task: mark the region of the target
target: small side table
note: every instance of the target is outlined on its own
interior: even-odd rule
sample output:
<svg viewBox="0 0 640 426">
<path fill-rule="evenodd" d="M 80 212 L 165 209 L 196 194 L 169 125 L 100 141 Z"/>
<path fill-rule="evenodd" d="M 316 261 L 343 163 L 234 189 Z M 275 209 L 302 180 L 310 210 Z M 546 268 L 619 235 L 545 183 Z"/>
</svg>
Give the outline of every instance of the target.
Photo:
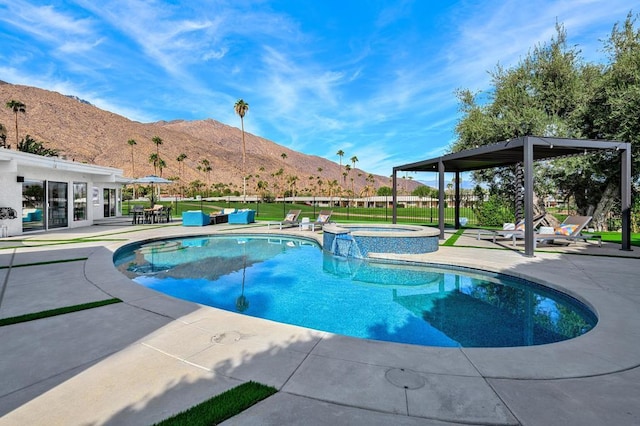
<svg viewBox="0 0 640 426">
<path fill-rule="evenodd" d="M 555 231 L 553 227 L 544 227 L 544 226 L 539 228 L 539 234 L 548 235 L 553 235 Z"/>
<path fill-rule="evenodd" d="M 228 214 L 218 214 L 214 215 L 210 215 L 212 225 L 213 224 L 228 223 Z"/>
</svg>

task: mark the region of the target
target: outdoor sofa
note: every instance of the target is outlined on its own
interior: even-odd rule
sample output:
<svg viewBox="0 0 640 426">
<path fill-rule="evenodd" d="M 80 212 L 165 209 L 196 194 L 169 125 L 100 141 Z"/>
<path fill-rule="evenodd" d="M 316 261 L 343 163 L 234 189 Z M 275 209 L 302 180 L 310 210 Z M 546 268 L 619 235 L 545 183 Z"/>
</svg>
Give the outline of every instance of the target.
<svg viewBox="0 0 640 426">
<path fill-rule="evenodd" d="M 247 224 L 255 222 L 255 210 L 246 209 L 244 210 L 239 210 L 235 212 L 228 215 L 228 224 Z"/>
<path fill-rule="evenodd" d="M 204 213 L 200 210 L 194 210 L 190 211 L 184 211 L 182 214 L 182 226 L 204 226 L 210 224 L 210 216 Z"/>
</svg>

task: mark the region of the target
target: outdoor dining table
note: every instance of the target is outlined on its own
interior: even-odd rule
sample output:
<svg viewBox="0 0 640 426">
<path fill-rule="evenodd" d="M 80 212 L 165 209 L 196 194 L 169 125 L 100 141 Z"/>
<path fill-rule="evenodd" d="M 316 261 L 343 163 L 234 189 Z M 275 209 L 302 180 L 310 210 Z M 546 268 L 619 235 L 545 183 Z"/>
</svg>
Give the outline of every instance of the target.
<svg viewBox="0 0 640 426">
<path fill-rule="evenodd" d="M 140 208 L 135 208 L 130 211 L 133 213 L 132 224 L 139 224 L 144 223 L 145 217 L 145 213 L 144 209 Z"/>
<path fill-rule="evenodd" d="M 144 223 L 158 223 L 161 215 L 163 211 L 162 209 L 158 209 L 148 208 L 149 209 L 144 209 Z"/>
</svg>

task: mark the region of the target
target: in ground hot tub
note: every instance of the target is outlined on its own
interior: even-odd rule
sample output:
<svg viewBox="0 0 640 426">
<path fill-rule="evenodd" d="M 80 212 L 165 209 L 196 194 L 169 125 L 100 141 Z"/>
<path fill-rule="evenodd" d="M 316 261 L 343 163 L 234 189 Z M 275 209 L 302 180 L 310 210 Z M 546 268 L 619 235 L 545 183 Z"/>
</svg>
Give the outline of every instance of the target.
<svg viewBox="0 0 640 426">
<path fill-rule="evenodd" d="M 418 254 L 438 251 L 439 237 L 440 233 L 438 229 L 411 225 L 387 224 L 354 224 L 340 225 L 332 223 L 323 226 L 323 249 L 335 255 L 353 258 L 368 258 L 370 253 Z"/>
</svg>

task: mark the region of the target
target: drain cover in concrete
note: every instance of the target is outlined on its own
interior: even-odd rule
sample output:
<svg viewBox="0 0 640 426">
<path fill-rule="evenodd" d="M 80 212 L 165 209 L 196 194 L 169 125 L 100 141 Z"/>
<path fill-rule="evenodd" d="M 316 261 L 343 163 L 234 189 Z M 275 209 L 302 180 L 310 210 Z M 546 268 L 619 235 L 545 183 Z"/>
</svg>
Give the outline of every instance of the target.
<svg viewBox="0 0 640 426">
<path fill-rule="evenodd" d="M 416 373 L 412 371 L 403 369 L 396 369 L 398 368 L 388 370 L 385 375 L 386 379 L 392 384 L 398 387 L 405 389 L 417 389 L 421 388 L 425 385 L 425 381 L 423 377 Z"/>
<path fill-rule="evenodd" d="M 222 344 L 232 344 L 240 340 L 242 336 L 238 332 L 230 331 L 231 332 L 226 332 L 215 335 L 211 339 L 213 343 Z"/>
</svg>

